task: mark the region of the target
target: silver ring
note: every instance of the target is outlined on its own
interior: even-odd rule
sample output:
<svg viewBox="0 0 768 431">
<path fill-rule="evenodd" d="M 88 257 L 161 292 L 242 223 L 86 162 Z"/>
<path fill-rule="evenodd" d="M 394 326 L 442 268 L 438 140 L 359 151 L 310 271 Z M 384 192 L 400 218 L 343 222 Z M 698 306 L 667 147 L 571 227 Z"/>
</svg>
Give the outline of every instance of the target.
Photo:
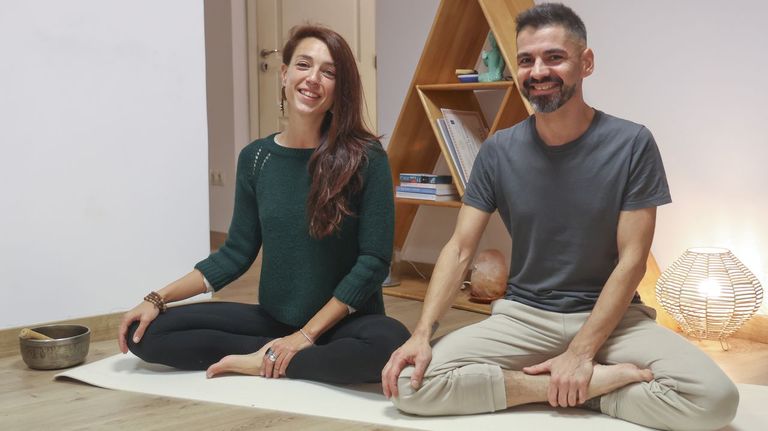
<svg viewBox="0 0 768 431">
<path fill-rule="evenodd" d="M 275 362 L 277 358 L 277 356 L 271 347 L 265 352 L 265 354 L 270 361 Z"/>
</svg>

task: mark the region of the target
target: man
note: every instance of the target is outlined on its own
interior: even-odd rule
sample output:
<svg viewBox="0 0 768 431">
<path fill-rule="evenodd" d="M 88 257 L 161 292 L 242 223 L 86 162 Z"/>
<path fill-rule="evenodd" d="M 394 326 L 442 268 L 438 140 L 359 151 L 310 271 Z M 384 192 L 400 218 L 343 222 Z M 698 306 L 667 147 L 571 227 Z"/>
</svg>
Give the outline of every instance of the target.
<svg viewBox="0 0 768 431">
<path fill-rule="evenodd" d="M 641 303 L 635 289 L 643 276 L 655 226 L 656 207 L 671 202 L 663 165 L 652 134 L 643 126 L 599 112 L 584 102 L 581 82 L 594 71 L 594 54 L 587 46 L 585 25 L 572 10 L 560 4 L 540 4 L 517 16 L 518 81 L 535 114 L 514 127 L 500 131 L 486 141 L 478 154 L 453 236 L 441 251 L 424 303 L 422 314 L 412 337 L 393 354 L 382 373 L 384 393 L 403 411 L 421 415 L 466 414 L 494 411 L 532 402 L 549 402 L 552 406 L 569 407 L 582 406 L 639 424 L 664 429 L 717 429 L 731 422 L 739 400 L 736 387 L 706 355 L 678 335 L 654 323 L 655 312 Z M 430 339 L 439 320 L 452 303 L 491 214 L 498 209 L 514 241 L 506 297 L 494 302 L 490 318 L 452 333 L 430 347 Z"/>
</svg>

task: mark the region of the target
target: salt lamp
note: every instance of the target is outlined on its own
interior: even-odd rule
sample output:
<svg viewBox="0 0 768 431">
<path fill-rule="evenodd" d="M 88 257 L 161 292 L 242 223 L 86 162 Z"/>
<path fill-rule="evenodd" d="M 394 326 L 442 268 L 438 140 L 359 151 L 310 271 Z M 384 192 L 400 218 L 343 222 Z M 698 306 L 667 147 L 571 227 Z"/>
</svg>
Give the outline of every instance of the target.
<svg viewBox="0 0 768 431">
<path fill-rule="evenodd" d="M 470 296 L 477 299 L 494 300 L 500 298 L 505 294 L 507 286 L 507 271 L 506 260 L 504 256 L 499 250 L 493 249 L 488 249 L 480 252 L 476 256 L 472 267 L 470 291 Z"/>
</svg>

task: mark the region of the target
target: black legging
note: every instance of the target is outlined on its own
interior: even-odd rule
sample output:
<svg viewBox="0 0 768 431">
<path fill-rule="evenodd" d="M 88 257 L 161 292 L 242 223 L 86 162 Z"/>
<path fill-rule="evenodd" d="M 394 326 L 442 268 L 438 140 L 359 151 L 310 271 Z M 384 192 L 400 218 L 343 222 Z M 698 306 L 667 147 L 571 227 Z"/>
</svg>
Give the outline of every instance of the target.
<svg viewBox="0 0 768 431">
<path fill-rule="evenodd" d="M 271 340 L 292 334 L 299 329 L 276 321 L 259 305 L 225 302 L 208 302 L 169 308 L 166 313 L 160 314 L 148 327 L 141 341 L 137 344 L 131 340 L 139 322 L 134 322 L 129 329 L 127 340 L 129 348 L 135 355 L 148 362 L 163 364 L 186 370 L 204 370 L 227 355 L 254 353 Z M 341 384 L 379 382 L 382 369 L 393 351 L 411 336 L 402 323 L 384 315 L 362 315 L 352 314 L 335 325 L 316 340 L 316 344 L 298 352 L 293 358 L 286 369 L 286 377 Z"/>
</svg>

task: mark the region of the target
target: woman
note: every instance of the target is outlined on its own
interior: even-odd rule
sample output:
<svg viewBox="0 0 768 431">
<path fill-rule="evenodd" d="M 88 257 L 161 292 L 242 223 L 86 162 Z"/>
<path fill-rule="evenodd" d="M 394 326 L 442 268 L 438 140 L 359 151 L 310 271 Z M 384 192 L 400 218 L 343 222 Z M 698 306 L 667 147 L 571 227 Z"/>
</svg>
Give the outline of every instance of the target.
<svg viewBox="0 0 768 431">
<path fill-rule="evenodd" d="M 276 378 L 284 376 L 333 383 L 379 382 L 381 370 L 392 352 L 410 336 L 402 323 L 385 316 L 381 288 L 391 260 L 394 218 L 391 175 L 386 155 L 377 140 L 363 125 L 361 83 L 352 52 L 342 36 L 324 27 L 306 26 L 296 28 L 283 49 L 281 109 L 287 108 L 288 124 L 286 130 L 251 143 L 239 154 L 234 214 L 225 246 L 196 265 L 194 271 L 154 293 L 124 316 L 118 335 L 123 354 L 130 350 L 144 360 L 190 370 L 207 370 L 208 378 L 227 371 Z M 262 247 L 263 253 L 258 305 L 217 302 L 195 304 L 166 309 L 165 304 L 208 291 L 220 289 L 247 271 Z"/>
</svg>

